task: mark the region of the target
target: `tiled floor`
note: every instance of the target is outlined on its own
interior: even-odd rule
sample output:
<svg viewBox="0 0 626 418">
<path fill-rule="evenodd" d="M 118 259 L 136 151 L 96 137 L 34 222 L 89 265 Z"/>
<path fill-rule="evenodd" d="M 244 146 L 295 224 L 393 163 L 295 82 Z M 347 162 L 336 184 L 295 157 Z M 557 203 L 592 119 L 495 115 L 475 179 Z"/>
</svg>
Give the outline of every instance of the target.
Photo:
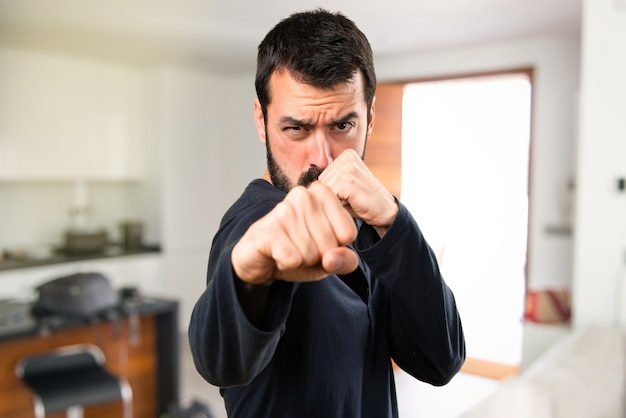
<svg viewBox="0 0 626 418">
<path fill-rule="evenodd" d="M 434 387 L 418 381 L 401 371 L 396 373 L 396 380 L 400 418 L 458 418 L 473 405 L 491 393 L 497 387 L 498 383 L 492 380 L 464 374 L 459 374 L 447 385 L 443 387 Z M 195 370 L 186 338 L 181 338 L 181 402 L 185 405 L 196 399 L 208 404 L 215 418 L 227 418 L 219 390 L 203 380 Z"/>
</svg>

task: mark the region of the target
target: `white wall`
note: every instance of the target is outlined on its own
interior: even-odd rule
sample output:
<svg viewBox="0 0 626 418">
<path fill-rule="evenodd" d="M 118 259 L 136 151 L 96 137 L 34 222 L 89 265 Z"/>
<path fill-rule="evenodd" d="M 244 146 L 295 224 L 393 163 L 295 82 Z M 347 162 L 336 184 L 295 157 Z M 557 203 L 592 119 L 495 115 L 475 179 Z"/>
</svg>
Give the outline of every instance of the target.
<svg viewBox="0 0 626 418">
<path fill-rule="evenodd" d="M 568 236 L 547 234 L 544 228 L 560 223 L 559 195 L 574 172 L 575 129 L 576 123 L 576 101 L 579 78 L 579 41 L 577 37 L 527 39 L 516 42 L 497 43 L 462 49 L 393 57 L 376 57 L 379 81 L 412 80 L 422 78 L 458 75 L 533 67 L 534 71 L 533 94 L 534 107 L 532 140 L 531 197 L 529 241 L 530 245 L 528 273 L 528 287 L 537 289 L 549 287 L 570 287 L 572 258 L 571 253 L 572 239 Z"/>
<path fill-rule="evenodd" d="M 142 106 L 144 101 L 143 71 L 117 64 L 46 52 L 12 49 L 1 47 L 0 52 L 0 159 L 7 170 L 0 174 L 0 250 L 18 251 L 35 246 L 63 246 L 64 231 L 70 226 L 70 208 L 76 201 L 74 182 L 85 179 L 88 183 L 87 203 L 90 207 L 93 223 L 108 230 L 110 239 L 117 240 L 120 235 L 120 222 L 129 219 L 146 219 L 143 183 L 136 174 L 131 172 L 115 177 L 107 173 L 107 165 L 124 165 L 123 161 L 132 161 L 131 165 L 141 172 L 144 160 L 137 150 L 143 148 Z M 101 162 L 100 175 L 86 175 L 87 168 L 72 165 L 84 161 L 96 166 Z M 104 135 L 112 127 L 118 127 L 128 135 Z M 153 243 L 157 237 L 150 221 L 147 239 Z M 130 137 L 132 144 L 118 148 L 116 143 Z M 121 112 L 125 117 L 117 121 L 115 112 Z M 85 129 L 71 130 L 68 126 L 76 125 Z M 102 109 L 114 108 L 113 116 Z M 111 144 L 111 148 L 98 148 L 104 144 Z M 131 103 L 125 108 L 117 105 L 121 103 Z M 11 170 L 17 159 L 20 165 Z M 119 149 L 128 151 L 120 156 Z M 68 167 L 66 172 L 58 168 Z"/>
<path fill-rule="evenodd" d="M 617 178 L 626 176 L 626 79 L 626 5 L 619 7 L 616 0 L 584 0 L 583 5 L 583 27 L 581 73 L 580 137 L 579 142 L 577 207 L 575 224 L 574 271 L 574 325 L 579 326 L 594 323 L 608 325 L 613 323 L 614 317 L 618 277 L 626 278 L 624 271 L 626 260 L 626 192 L 618 192 L 616 185 Z"/>
<path fill-rule="evenodd" d="M 181 300 L 180 327 L 186 329 L 192 307 L 206 285 L 206 268 L 211 242 L 223 214 L 252 178 L 262 176 L 264 164 L 264 148 L 256 138 L 252 115 L 253 81 L 247 77 L 228 77 L 195 72 L 173 67 L 154 70 L 149 75 L 154 102 L 153 113 L 155 144 L 159 151 L 158 177 L 162 215 L 161 220 L 161 240 L 163 248 L 163 272 L 161 293 Z"/>
</svg>

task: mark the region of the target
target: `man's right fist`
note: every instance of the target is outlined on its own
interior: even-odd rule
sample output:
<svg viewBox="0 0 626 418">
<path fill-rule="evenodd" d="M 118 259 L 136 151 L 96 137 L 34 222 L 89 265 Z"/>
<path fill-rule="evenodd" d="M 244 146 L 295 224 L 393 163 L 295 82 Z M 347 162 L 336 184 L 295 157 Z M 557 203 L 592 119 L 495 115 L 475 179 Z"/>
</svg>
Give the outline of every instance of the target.
<svg viewBox="0 0 626 418">
<path fill-rule="evenodd" d="M 253 224 L 234 247 L 230 257 L 235 272 L 239 278 L 245 282 L 258 285 L 271 283 L 275 279 L 298 282 L 319 280 L 331 274 L 346 274 L 355 270 L 358 265 L 358 257 L 353 251 L 345 246 L 356 240 L 357 230 L 354 220 L 331 189 L 316 181 L 307 188 L 300 186 L 293 188 L 281 203 L 265 216 Z"/>
</svg>

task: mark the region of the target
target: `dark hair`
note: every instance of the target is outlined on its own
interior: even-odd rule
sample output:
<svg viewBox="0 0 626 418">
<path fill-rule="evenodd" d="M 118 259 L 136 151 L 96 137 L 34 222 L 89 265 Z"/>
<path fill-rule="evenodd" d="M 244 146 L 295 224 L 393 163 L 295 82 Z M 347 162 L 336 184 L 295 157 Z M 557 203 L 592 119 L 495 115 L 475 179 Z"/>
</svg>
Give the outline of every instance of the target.
<svg viewBox="0 0 626 418">
<path fill-rule="evenodd" d="M 270 101 L 269 84 L 270 77 L 275 71 L 287 69 L 293 77 L 304 83 L 323 88 L 331 88 L 339 83 L 352 81 L 357 71 L 361 71 L 364 79 L 364 95 L 369 113 L 376 87 L 376 80 L 371 47 L 366 37 L 352 21 L 340 13 L 331 13 L 323 9 L 317 9 L 311 11 L 296 13 L 278 23 L 266 36 L 258 47 L 257 66 L 255 84 L 257 96 L 264 113 Z"/>
</svg>

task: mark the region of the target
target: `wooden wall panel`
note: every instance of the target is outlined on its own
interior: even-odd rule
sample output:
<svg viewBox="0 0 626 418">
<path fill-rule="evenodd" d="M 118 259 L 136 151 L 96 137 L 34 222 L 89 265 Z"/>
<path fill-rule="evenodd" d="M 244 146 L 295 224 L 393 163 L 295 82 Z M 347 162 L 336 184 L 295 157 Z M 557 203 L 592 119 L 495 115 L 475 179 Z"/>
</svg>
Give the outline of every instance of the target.
<svg viewBox="0 0 626 418">
<path fill-rule="evenodd" d="M 389 191 L 397 197 L 400 197 L 401 189 L 401 152 L 402 130 L 402 105 L 403 83 L 396 84 L 379 84 L 376 91 L 375 114 L 375 123 L 373 133 L 368 141 L 365 156 L 365 162 L 374 175 L 386 186 Z"/>
</svg>

